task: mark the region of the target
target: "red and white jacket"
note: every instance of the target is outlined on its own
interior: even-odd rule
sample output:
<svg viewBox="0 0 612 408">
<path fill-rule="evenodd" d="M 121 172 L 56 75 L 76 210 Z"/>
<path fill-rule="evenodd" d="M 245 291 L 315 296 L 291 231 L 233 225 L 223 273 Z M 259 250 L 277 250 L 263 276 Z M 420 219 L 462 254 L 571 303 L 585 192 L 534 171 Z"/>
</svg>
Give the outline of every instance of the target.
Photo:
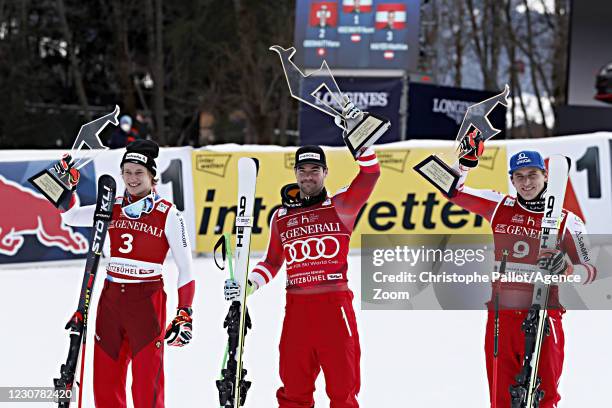
<svg viewBox="0 0 612 408">
<path fill-rule="evenodd" d="M 361 170 L 349 186 L 340 190 L 333 196 L 318 204 L 303 208 L 280 208 L 273 215 L 271 219 L 269 243 L 263 259 L 255 266 L 248 278 L 260 287 L 271 281 L 285 263 L 287 275 L 286 287 L 288 291 L 296 291 L 309 292 L 343 290 L 347 289 L 347 257 L 350 239 L 357 215 L 370 196 L 380 175 L 380 166 L 373 150 L 369 150 L 357 160 Z"/>
<path fill-rule="evenodd" d="M 474 189 L 463 185 L 467 176 L 467 171 L 456 168 L 462 173 L 456 193 L 450 200 L 457 205 L 486 219 L 490 223 L 493 233 L 495 248 L 495 262 L 498 269 L 504 249 L 508 251 L 506 272 L 525 273 L 535 271 L 540 245 L 541 223 L 543 212 L 535 212 L 523 207 L 516 197 L 505 195 L 495 191 Z M 591 264 L 592 260 L 586 229 L 583 221 L 576 214 L 564 209 L 560 232 L 559 248 L 568 255 L 573 264 L 573 274 L 579 274 L 582 284 L 592 283 L 596 276 L 596 268 Z M 513 283 L 505 282 L 495 285 L 494 289 L 500 291 L 500 304 L 529 307 L 532 300 L 533 285 L 526 283 Z M 554 284 L 551 288 L 549 303 L 551 307 L 558 306 L 558 287 Z"/>
<path fill-rule="evenodd" d="M 122 210 L 123 197 L 118 197 L 113 207 L 112 216 L 108 231 L 110 240 L 110 259 L 107 266 L 107 279 L 114 282 L 125 283 L 139 283 L 158 280 L 162 278 L 163 263 L 170 248 L 179 273 L 177 285 L 179 297 L 178 307 L 190 307 L 193 301 L 195 286 L 191 249 L 184 219 L 180 211 L 170 202 L 160 198 L 156 200 L 150 213 L 144 214 L 136 220 L 125 216 Z M 66 224 L 74 226 L 90 226 L 95 212 L 95 205 L 81 207 L 73 204 L 66 212 L 62 213 L 62 219 Z"/>
</svg>

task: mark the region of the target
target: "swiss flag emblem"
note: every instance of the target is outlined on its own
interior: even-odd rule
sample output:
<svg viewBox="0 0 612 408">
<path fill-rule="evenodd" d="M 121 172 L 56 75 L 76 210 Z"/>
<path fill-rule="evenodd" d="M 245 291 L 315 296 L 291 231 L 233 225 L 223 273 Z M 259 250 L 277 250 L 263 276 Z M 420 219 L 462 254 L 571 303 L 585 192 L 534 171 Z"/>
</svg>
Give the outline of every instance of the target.
<svg viewBox="0 0 612 408">
<path fill-rule="evenodd" d="M 342 4 L 344 13 L 368 13 L 372 12 L 372 0 L 343 0 Z"/>
<path fill-rule="evenodd" d="M 337 26 L 338 13 L 337 6 L 337 2 L 327 2 L 322 2 L 311 3 L 309 22 L 310 26 L 325 28 L 326 27 L 333 27 Z"/>
<path fill-rule="evenodd" d="M 375 27 L 379 30 L 387 29 L 394 30 L 406 29 L 406 4 L 391 3 L 386 4 L 381 4 L 376 7 L 376 20 Z"/>
</svg>

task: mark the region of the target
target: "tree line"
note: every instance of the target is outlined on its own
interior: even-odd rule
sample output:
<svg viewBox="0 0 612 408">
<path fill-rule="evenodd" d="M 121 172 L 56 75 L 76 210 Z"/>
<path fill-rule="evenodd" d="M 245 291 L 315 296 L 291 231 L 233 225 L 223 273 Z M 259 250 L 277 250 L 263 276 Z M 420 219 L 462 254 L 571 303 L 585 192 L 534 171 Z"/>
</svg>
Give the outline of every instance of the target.
<svg viewBox="0 0 612 408">
<path fill-rule="evenodd" d="M 293 43 L 295 0 L 193 0 L 188 2 L 155 0 L 96 0 L 84 2 L 75 0 L 0 0 L 0 148 L 69 147 L 83 121 L 111 111 L 116 103 L 127 113 L 143 121 L 148 133 L 162 145 L 201 145 L 223 142 L 294 145 L 297 126 L 297 104 L 290 96 L 276 56 L 267 49 L 272 44 L 289 45 Z M 565 101 L 569 0 L 428 0 L 421 4 L 421 48 L 419 69 L 441 84 L 499 91 L 507 81 L 515 98 L 510 114 L 510 136 L 538 136 L 550 134 L 554 126 L 541 101 L 550 101 L 553 110 Z M 522 96 L 526 93 L 536 96 L 537 108 L 529 108 Z M 543 4 L 536 13 L 533 7 L 534 2 Z M 518 116 L 529 119 L 520 122 Z"/>
</svg>

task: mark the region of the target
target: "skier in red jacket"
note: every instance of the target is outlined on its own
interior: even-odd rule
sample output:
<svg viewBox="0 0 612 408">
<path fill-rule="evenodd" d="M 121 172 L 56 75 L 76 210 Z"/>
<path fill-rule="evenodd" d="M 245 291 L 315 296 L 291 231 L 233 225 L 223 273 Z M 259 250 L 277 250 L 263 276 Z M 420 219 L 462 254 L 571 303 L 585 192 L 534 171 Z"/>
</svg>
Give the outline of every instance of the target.
<svg viewBox="0 0 612 408">
<path fill-rule="evenodd" d="M 474 147 L 453 166 L 460 176 L 457 188 L 450 201 L 484 218 L 491 223 L 495 247 L 495 260 L 498 267 L 503 257 L 503 252 L 507 251 L 506 273 L 522 273 L 534 270 L 543 258 L 552 258 L 550 273 L 560 275 L 579 274 L 583 284 L 591 283 L 596 278 L 596 269 L 593 265 L 584 224 L 580 217 L 565 209 L 559 231 L 562 237 L 558 250 L 540 250 L 541 221 L 544 213 L 544 198 L 548 173 L 542 156 L 536 151 L 521 151 L 510 158 L 510 179 L 517 192 L 516 196 L 505 195 L 491 190 L 477 190 L 464 185 L 469 171 L 478 165 L 478 159 L 484 150 L 484 144 L 474 131 L 466 136 L 464 141 Z M 516 376 L 520 371 L 525 350 L 525 335 L 521 327 L 532 301 L 533 283 L 494 282 L 485 337 L 486 364 L 489 382 L 491 405 L 498 408 L 511 406 L 510 386 L 516 384 Z M 564 355 L 564 336 L 562 317 L 565 311 L 560 302 L 558 286 L 553 285 L 550 290 L 548 304 L 550 335 L 545 337 L 538 372 L 542 380 L 540 388 L 545 392 L 539 408 L 555 408 L 560 398 L 557 388 L 562 370 Z M 499 352 L 495 366 L 493 356 L 495 324 L 494 300 L 497 296 L 499 300 Z"/>
<path fill-rule="evenodd" d="M 94 349 L 93 387 L 96 408 L 121 408 L 127 406 L 125 387 L 128 366 L 131 362 L 132 380 L 132 395 L 134 407 L 164 408 L 164 337 L 168 345 L 181 347 L 189 343 L 192 337 L 192 306 L 195 290 L 191 250 L 183 216 L 174 204 L 160 197 L 155 190 L 158 174 L 155 160 L 160 150 L 154 141 L 138 140 L 129 144 L 120 164 L 122 178 L 126 187 L 124 196 L 117 198 L 113 206 L 112 217 L 108 231 L 110 239 L 110 257 L 107 267 L 107 275 L 98 305 Z M 165 330 L 166 312 L 166 295 L 162 278 L 164 261 L 170 249 L 178 268 L 178 304 L 176 316 Z M 73 194 L 72 206 L 61 216 L 66 225 L 91 226 L 95 206 L 79 206 Z M 62 159 L 61 166 L 71 174 L 74 186 L 79 182 L 78 170 L 70 167 L 69 160 Z M 82 318 L 75 313 L 74 319 Z"/>
<path fill-rule="evenodd" d="M 332 196 L 327 193 L 324 184 L 328 169 L 324 151 L 318 146 L 302 146 L 295 154 L 295 169 L 296 183 L 285 186 L 281 192 L 283 206 L 274 213 L 271 220 L 269 244 L 264 257 L 253 269 L 249 276 L 248 294 L 260 288 L 274 278 L 284 264 L 286 268 L 286 311 L 280 343 L 280 375 L 283 385 L 276 393 L 280 408 L 312 407 L 316 379 L 322 368 L 326 381 L 326 389 L 332 408 L 358 408 L 357 395 L 360 388 L 360 351 L 359 338 L 354 311 L 352 306 L 353 294 L 349 288 L 347 276 L 349 243 L 357 215 L 370 196 L 380 175 L 380 166 L 373 150 L 368 148 L 358 160 L 359 172 L 350 185 Z M 345 108 L 345 117 L 358 121 L 362 113 L 350 104 Z M 231 300 L 239 287 L 233 280 L 226 284 L 226 299 Z"/>
</svg>

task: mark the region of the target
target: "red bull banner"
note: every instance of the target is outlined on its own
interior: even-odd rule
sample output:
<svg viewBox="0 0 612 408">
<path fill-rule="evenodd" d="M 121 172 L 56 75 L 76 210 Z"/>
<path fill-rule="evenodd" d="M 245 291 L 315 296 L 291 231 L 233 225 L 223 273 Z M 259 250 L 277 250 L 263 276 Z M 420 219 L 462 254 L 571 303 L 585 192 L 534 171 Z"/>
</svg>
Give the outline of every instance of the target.
<svg viewBox="0 0 612 408">
<path fill-rule="evenodd" d="M 50 168 L 54 162 L 47 160 L 28 162 L 0 162 L 0 206 L 4 209 L 0 210 L 0 264 L 11 263 L 59 260 L 83 258 L 88 251 L 90 228 L 74 228 L 63 224 L 59 211 L 45 197 L 34 190 L 26 178 L 45 168 Z M 92 163 L 81 169 L 81 170 L 81 177 L 78 190 L 78 197 L 81 205 L 95 204 L 95 175 Z"/>
</svg>

